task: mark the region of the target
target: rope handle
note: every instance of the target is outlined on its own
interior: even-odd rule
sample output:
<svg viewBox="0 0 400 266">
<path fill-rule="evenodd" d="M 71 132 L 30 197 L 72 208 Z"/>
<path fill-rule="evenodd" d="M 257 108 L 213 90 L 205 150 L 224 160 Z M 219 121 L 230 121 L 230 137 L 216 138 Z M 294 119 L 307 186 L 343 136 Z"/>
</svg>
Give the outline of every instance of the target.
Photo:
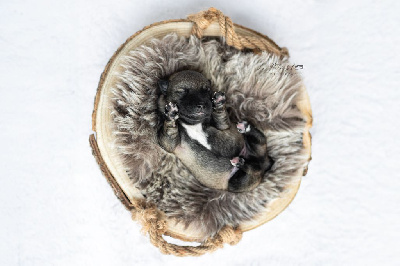
<svg viewBox="0 0 400 266">
<path fill-rule="evenodd" d="M 132 204 L 136 207 L 131 211 L 132 215 L 132 219 L 140 222 L 142 226 L 142 233 L 149 233 L 150 241 L 154 246 L 158 247 L 163 254 L 170 254 L 181 257 L 186 256 L 199 256 L 209 252 L 212 252 L 222 247 L 226 243 L 233 245 L 237 244 L 241 240 L 242 232 L 238 229 L 234 229 L 231 227 L 226 226 L 215 236 L 206 240 L 205 242 L 198 246 L 182 246 L 169 243 L 162 237 L 167 230 L 167 224 L 165 220 L 160 217 L 160 213 L 154 205 L 138 200 Z"/>
<path fill-rule="evenodd" d="M 187 18 L 194 23 L 192 30 L 192 34 L 200 38 L 203 36 L 204 32 L 212 22 L 218 22 L 219 24 L 221 35 L 225 37 L 227 45 L 232 46 L 239 50 L 242 50 L 246 48 L 258 51 L 267 51 L 273 53 L 282 57 L 287 57 L 289 56 L 287 48 L 283 47 L 281 48 L 268 38 L 250 36 L 238 35 L 235 30 L 234 25 L 232 21 L 229 17 L 224 15 L 221 11 L 211 6 L 208 10 L 200 12 L 196 14 L 190 15 Z"/>
</svg>

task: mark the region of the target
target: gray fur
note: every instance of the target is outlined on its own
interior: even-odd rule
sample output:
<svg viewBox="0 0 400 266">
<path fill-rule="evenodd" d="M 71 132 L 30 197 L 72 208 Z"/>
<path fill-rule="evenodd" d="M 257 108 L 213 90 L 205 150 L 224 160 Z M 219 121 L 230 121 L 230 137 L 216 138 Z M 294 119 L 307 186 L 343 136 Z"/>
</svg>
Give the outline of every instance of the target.
<svg viewBox="0 0 400 266">
<path fill-rule="evenodd" d="M 303 147 L 302 138 L 305 122 L 301 113 L 295 106 L 296 96 L 302 85 L 301 78 L 293 70 L 281 71 L 269 68 L 275 63 L 284 66 L 290 66 L 286 59 L 281 60 L 275 56 L 264 52 L 258 55 L 238 51 L 228 47 L 221 41 L 212 40 L 202 42 L 194 37 L 186 38 L 171 34 L 160 40 L 155 39 L 150 43 L 133 51 L 126 57 L 123 72 L 118 74 L 119 83 L 113 88 L 112 113 L 114 119 L 113 128 L 117 150 L 123 165 L 134 185 L 146 196 L 146 200 L 152 202 L 170 218 L 175 218 L 187 225 L 193 223 L 207 235 L 212 236 L 225 225 L 235 226 L 264 210 L 267 203 L 278 196 L 288 183 L 295 181 L 307 162 L 307 156 Z M 246 120 L 257 126 L 266 135 L 268 142 L 268 153 L 274 161 L 272 168 L 264 177 L 261 183 L 252 191 L 241 193 L 235 193 L 207 188 L 199 183 L 177 157 L 163 150 L 157 143 L 157 130 L 160 126 L 157 110 L 157 81 L 183 69 L 192 69 L 202 73 L 212 82 L 214 91 L 223 90 L 227 96 L 227 110 L 233 123 Z M 274 76 L 270 71 L 276 71 Z"/>
</svg>

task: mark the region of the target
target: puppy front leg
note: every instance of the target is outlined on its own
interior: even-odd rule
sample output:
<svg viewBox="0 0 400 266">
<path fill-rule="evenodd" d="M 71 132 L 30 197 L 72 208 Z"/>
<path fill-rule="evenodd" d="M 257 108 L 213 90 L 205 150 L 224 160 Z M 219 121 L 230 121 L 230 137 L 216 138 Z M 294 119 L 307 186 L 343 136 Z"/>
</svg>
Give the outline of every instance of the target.
<svg viewBox="0 0 400 266">
<path fill-rule="evenodd" d="M 214 93 L 214 95 L 212 99 L 214 107 L 212 114 L 213 119 L 215 123 L 216 128 L 220 130 L 225 130 L 229 128 L 230 126 L 230 122 L 229 117 L 227 113 L 225 105 L 226 99 L 225 93 L 220 91 Z"/>
<path fill-rule="evenodd" d="M 162 128 L 159 134 L 159 142 L 162 147 L 167 151 L 171 153 L 172 153 L 180 142 L 180 137 L 178 127 L 176 121 L 179 117 L 178 112 L 179 112 L 178 108 L 175 104 L 170 102 L 170 103 L 166 105 L 165 110 L 165 120 Z"/>
</svg>

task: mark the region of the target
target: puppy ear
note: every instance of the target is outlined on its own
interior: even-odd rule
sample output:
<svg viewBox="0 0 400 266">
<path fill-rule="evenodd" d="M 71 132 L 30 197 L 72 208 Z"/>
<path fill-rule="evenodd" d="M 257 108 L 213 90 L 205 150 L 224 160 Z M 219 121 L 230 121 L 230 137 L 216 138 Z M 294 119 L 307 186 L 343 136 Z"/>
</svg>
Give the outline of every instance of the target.
<svg viewBox="0 0 400 266">
<path fill-rule="evenodd" d="M 162 79 L 158 81 L 158 86 L 163 95 L 166 95 L 167 94 L 168 84 L 169 86 L 168 80 L 164 80 Z"/>
</svg>

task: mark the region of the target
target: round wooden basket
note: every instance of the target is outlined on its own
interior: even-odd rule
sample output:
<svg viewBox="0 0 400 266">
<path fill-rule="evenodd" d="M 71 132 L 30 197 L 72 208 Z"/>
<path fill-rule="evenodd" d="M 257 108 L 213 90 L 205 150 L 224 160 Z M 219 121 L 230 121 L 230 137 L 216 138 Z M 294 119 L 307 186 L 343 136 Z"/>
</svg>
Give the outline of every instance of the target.
<svg viewBox="0 0 400 266">
<path fill-rule="evenodd" d="M 250 221 L 244 222 L 237 228 L 226 227 L 215 236 L 197 246 L 180 246 L 166 242 L 162 236 L 167 235 L 184 241 L 197 242 L 205 237 L 195 228 L 190 226 L 185 229 L 181 224 L 176 224 L 174 220 L 167 219 L 164 214 L 153 206 L 145 203 L 140 192 L 133 186 L 126 173 L 122 168 L 113 153 L 111 145 L 113 136 L 110 124 L 112 120 L 108 100 L 111 96 L 111 88 L 115 85 L 117 73 L 123 70 L 121 66 L 124 57 L 130 51 L 148 42 L 154 38 L 160 38 L 172 32 L 188 37 L 194 33 L 198 38 L 205 36 L 221 36 L 225 37 L 227 44 L 239 49 L 251 49 L 256 53 L 264 50 L 283 56 L 287 56 L 287 50 L 278 46 L 266 36 L 245 27 L 235 24 L 218 10 L 211 8 L 210 9 L 188 17 L 188 19 L 169 20 L 153 24 L 134 34 L 123 44 L 119 48 L 111 58 L 101 76 L 96 95 L 92 119 L 92 128 L 95 133 L 90 136 L 90 143 L 94 155 L 103 173 L 117 196 L 128 210 L 132 212 L 133 218 L 142 223 L 145 232 L 149 233 L 151 242 L 166 254 L 173 254 L 178 256 L 201 255 L 223 246 L 224 243 L 235 244 L 240 240 L 242 232 L 253 229 L 271 220 L 284 210 L 294 198 L 299 188 L 301 179 L 287 187 L 278 198 L 268 204 L 266 210 Z M 303 86 L 297 105 L 307 122 L 304 129 L 303 144 L 311 160 L 311 137 L 309 130 L 312 124 L 312 114 L 308 94 Z M 307 167 L 298 173 L 300 177 L 306 174 Z"/>
</svg>

